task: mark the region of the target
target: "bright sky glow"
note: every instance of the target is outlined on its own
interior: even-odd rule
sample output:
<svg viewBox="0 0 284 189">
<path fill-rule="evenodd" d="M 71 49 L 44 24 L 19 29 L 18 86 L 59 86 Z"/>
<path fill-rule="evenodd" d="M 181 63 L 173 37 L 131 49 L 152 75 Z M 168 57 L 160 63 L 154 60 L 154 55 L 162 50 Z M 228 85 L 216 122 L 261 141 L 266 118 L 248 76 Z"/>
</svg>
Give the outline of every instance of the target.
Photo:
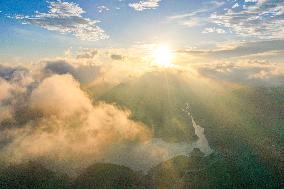
<svg viewBox="0 0 284 189">
<path fill-rule="evenodd" d="M 167 67 L 171 66 L 173 57 L 172 50 L 166 45 L 160 45 L 155 49 L 154 49 L 153 53 L 155 61 L 155 63 L 156 63 L 161 66 L 166 67 Z"/>
</svg>

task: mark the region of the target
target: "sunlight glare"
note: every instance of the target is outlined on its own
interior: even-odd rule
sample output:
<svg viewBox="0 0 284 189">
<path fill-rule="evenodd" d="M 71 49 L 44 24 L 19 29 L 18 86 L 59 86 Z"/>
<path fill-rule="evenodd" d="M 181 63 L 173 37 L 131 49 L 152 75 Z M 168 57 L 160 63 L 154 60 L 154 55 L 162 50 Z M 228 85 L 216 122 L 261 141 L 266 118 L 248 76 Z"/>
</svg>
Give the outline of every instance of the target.
<svg viewBox="0 0 284 189">
<path fill-rule="evenodd" d="M 173 55 L 171 49 L 166 45 L 162 45 L 158 46 L 155 50 L 154 48 L 153 54 L 155 61 L 155 63 L 159 65 L 164 67 L 168 67 L 172 65 L 172 61 Z"/>
</svg>

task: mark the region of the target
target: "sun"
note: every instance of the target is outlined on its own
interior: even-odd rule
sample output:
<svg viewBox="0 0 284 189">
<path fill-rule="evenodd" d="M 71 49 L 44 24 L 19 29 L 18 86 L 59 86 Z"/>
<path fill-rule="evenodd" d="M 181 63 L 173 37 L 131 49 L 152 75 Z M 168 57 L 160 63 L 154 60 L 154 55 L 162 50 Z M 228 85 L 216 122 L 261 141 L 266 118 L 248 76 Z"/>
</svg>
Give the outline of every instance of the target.
<svg viewBox="0 0 284 189">
<path fill-rule="evenodd" d="M 157 48 L 153 50 L 153 56 L 156 64 L 157 64 L 164 67 L 170 67 L 172 64 L 173 55 L 172 51 L 169 46 L 165 45 L 161 45 L 157 46 Z"/>
</svg>

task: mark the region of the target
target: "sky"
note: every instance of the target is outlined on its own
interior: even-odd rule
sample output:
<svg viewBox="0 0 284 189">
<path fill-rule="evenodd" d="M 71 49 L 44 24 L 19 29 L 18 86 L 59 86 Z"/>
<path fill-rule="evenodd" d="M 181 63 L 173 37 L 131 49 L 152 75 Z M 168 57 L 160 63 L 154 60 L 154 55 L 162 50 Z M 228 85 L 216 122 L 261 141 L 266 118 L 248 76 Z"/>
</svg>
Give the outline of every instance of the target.
<svg viewBox="0 0 284 189">
<path fill-rule="evenodd" d="M 177 49 L 200 51 L 210 51 L 230 49 L 240 46 L 255 46 L 268 51 L 281 51 L 283 59 L 284 42 L 284 0 L 228 0 L 224 1 L 214 0 L 128 0 L 76 0 L 70 1 L 16 0 L 14 1 L 0 1 L 0 60 L 7 62 L 18 59 L 33 60 L 31 59 L 63 55 L 67 49 L 92 48 L 128 48 L 141 46 L 147 44 L 166 43 Z"/>
</svg>

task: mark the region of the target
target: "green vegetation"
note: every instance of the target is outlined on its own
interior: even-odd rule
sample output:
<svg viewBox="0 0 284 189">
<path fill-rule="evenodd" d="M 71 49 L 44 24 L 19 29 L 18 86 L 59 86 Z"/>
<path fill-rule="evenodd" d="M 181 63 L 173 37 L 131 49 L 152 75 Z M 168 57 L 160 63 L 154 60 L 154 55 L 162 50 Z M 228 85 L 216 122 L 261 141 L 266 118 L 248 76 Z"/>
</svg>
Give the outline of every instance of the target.
<svg viewBox="0 0 284 189">
<path fill-rule="evenodd" d="M 86 169 L 81 175 L 77 177 L 72 185 L 72 188 L 75 189 L 87 188 L 88 189 L 108 189 L 112 188 L 119 189 L 143 188 L 147 188 L 147 183 L 144 177 L 141 173 L 135 172 L 128 168 L 127 167 L 111 164 L 98 163 Z"/>
<path fill-rule="evenodd" d="M 173 132 L 170 127 L 184 128 L 179 131 L 182 132 L 191 126 L 188 120 L 182 120 L 179 109 L 183 107 L 186 102 L 190 103 L 192 113 L 197 123 L 205 128 L 205 133 L 211 147 L 223 158 L 223 162 L 228 168 L 228 173 L 231 179 L 230 182 L 237 188 L 249 187 L 250 188 L 279 188 L 283 177 L 283 167 L 280 166 L 282 162 L 283 144 L 284 106 L 283 102 L 284 96 L 284 89 L 280 87 L 276 88 L 243 87 L 236 87 L 233 85 L 216 82 L 208 83 L 200 81 L 198 84 L 193 81 L 186 82 L 177 75 L 169 73 L 148 73 L 141 78 L 131 83 L 122 84 L 114 88 L 101 97 L 101 99 L 119 104 L 128 108 L 133 112 L 133 119 L 139 120 L 153 127 L 155 132 L 155 136 L 161 137 L 167 141 L 167 137 L 184 140 L 186 133 Z M 169 117 L 179 120 L 177 123 L 170 121 Z M 166 135 L 168 129 L 171 136 Z"/>
<path fill-rule="evenodd" d="M 12 165 L 8 167 L 0 169 L 0 188 L 3 189 L 66 189 L 70 187 L 69 179 L 67 175 L 59 174 L 49 170 L 39 163 L 35 162 L 30 162 L 17 165 Z"/>
<path fill-rule="evenodd" d="M 166 141 L 175 142 L 183 142 L 187 141 L 190 142 L 197 139 L 190 121 L 187 116 L 185 116 L 182 110 L 185 106 L 185 104 L 188 100 L 188 91 L 185 90 L 186 83 L 175 75 L 157 72 L 159 73 L 149 73 L 138 79 L 129 83 L 119 85 L 113 88 L 100 97 L 99 99 L 107 102 L 114 103 L 122 107 L 125 107 L 131 110 L 132 114 L 132 119 L 144 122 L 148 126 L 154 131 L 155 137 L 160 137 Z"/>
<path fill-rule="evenodd" d="M 209 156 L 200 155 L 201 152 L 197 149 L 196 149 L 188 155 L 190 156 L 178 156 L 172 159 L 162 163 L 157 166 L 150 171 L 149 175 L 155 188 L 233 188 L 233 187 L 229 173 L 229 171 L 221 156 L 215 153 L 214 153 Z"/>
</svg>

